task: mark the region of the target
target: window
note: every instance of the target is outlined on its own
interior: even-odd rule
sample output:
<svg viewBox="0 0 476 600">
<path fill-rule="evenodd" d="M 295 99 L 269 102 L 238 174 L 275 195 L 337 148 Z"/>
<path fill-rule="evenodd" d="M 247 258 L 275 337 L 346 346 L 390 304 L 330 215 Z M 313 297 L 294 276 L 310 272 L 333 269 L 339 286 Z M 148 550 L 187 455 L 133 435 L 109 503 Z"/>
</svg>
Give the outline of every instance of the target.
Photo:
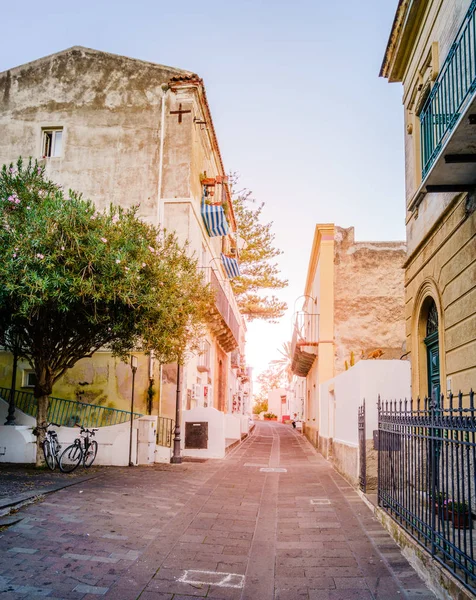
<svg viewBox="0 0 476 600">
<path fill-rule="evenodd" d="M 41 152 L 43 157 L 60 157 L 62 153 L 63 128 L 55 128 L 53 129 L 42 129 L 42 150 Z"/>
<path fill-rule="evenodd" d="M 23 382 L 22 387 L 27 387 L 32 388 L 35 386 L 36 382 L 36 376 L 34 371 L 32 370 L 24 370 L 23 373 Z"/>
</svg>

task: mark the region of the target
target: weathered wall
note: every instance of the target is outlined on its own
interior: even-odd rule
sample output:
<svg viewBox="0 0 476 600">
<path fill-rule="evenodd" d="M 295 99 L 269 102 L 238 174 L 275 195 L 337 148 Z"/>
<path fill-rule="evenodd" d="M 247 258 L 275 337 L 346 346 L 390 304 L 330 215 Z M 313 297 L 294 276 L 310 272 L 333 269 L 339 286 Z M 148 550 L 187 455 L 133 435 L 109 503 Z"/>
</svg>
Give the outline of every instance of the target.
<svg viewBox="0 0 476 600">
<path fill-rule="evenodd" d="M 80 401 L 86 403 L 129 411 L 131 406 L 132 374 L 130 366 L 119 359 L 114 357 L 108 352 L 99 351 L 91 358 L 85 358 L 77 362 L 75 366 L 67 371 L 55 384 L 51 396 L 61 398 Z M 138 368 L 135 379 L 135 393 L 134 412 L 146 414 L 149 365 L 149 357 L 138 353 Z M 4 352 L 0 352 L 0 387 L 11 388 L 11 354 Z M 31 368 L 26 361 L 19 361 L 16 382 L 16 390 L 32 393 L 34 389 L 27 387 L 23 387 L 23 371 Z M 158 365 L 155 366 L 155 381 L 154 414 L 157 414 L 158 392 Z"/>
<path fill-rule="evenodd" d="M 335 235 L 334 282 L 334 332 L 336 353 L 335 374 L 345 370 L 345 360 L 350 366 L 350 354 L 354 353 L 355 361 L 359 360 L 362 350 L 367 357 L 368 352 L 377 349 L 383 349 L 383 359 L 399 358 L 403 354 L 402 345 L 405 339 L 404 312 L 404 275 L 402 267 L 405 257 L 405 244 L 401 242 L 354 242 L 354 228 L 345 229 L 337 227 Z"/>
<path fill-rule="evenodd" d="M 61 157 L 47 159 L 47 173 L 55 180 L 69 188 L 80 191 L 102 208 L 112 202 L 123 206 L 140 205 L 140 215 L 153 223 L 157 223 L 157 202 L 159 167 L 159 144 L 163 87 L 177 71 L 167 67 L 79 47 L 65 51 L 10 70 L 0 74 L 0 130 L 0 165 L 16 160 L 18 156 L 41 158 L 41 127 L 64 126 L 63 152 Z"/>
</svg>

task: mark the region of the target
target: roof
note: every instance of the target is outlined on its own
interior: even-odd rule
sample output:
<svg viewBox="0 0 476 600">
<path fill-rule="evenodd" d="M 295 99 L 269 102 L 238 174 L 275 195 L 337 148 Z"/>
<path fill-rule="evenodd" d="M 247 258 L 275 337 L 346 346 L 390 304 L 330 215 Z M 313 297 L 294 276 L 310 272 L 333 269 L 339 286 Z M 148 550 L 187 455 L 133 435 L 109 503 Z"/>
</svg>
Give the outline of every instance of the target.
<svg viewBox="0 0 476 600">
<path fill-rule="evenodd" d="M 152 62 L 112 53 L 77 45 L 40 58 L 11 68 L 0 73 L 1 74 L 6 72 L 33 66 L 49 61 L 52 57 L 60 56 L 75 51 L 79 51 L 90 54 L 103 55 L 114 57 L 133 62 L 160 68 L 166 71 L 170 71 L 173 77 L 182 77 L 197 78 L 198 76 L 193 72 Z"/>
</svg>

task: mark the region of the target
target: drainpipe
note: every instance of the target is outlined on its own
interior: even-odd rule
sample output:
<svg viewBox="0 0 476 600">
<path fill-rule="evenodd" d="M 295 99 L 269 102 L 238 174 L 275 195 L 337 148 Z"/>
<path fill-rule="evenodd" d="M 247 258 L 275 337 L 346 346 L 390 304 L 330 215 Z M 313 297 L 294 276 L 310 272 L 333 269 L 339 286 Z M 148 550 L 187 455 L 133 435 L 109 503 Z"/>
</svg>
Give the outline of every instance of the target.
<svg viewBox="0 0 476 600">
<path fill-rule="evenodd" d="M 164 138 L 165 136 L 165 111 L 167 94 L 169 89 L 168 86 L 164 91 L 162 98 L 160 129 L 159 159 L 159 167 L 158 190 L 157 217 L 157 225 L 160 226 L 163 218 L 161 206 L 162 193 L 163 171 Z"/>
</svg>

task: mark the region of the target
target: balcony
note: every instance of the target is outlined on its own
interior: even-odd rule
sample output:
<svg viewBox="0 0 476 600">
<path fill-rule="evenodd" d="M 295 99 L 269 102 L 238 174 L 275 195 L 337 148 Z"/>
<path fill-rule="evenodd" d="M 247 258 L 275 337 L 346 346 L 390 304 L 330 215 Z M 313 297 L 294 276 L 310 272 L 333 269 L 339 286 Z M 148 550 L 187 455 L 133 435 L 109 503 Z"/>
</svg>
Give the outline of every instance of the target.
<svg viewBox="0 0 476 600">
<path fill-rule="evenodd" d="M 215 306 L 212 312 L 211 326 L 213 331 L 217 337 L 220 344 L 226 352 L 230 352 L 237 348 L 239 343 L 239 333 L 240 325 L 236 318 L 227 296 L 213 268 L 210 268 L 210 285 L 215 294 Z"/>
<path fill-rule="evenodd" d="M 472 2 L 437 78 L 420 114 L 422 185 L 415 200 L 424 193 L 468 191 L 476 186 L 476 2 Z"/>
<path fill-rule="evenodd" d="M 292 355 L 292 362 L 291 369 L 294 374 L 301 377 L 307 376 L 318 354 L 319 334 L 319 315 L 310 313 L 303 311 L 299 311 L 296 315 L 294 326 L 291 349 Z"/>
</svg>

